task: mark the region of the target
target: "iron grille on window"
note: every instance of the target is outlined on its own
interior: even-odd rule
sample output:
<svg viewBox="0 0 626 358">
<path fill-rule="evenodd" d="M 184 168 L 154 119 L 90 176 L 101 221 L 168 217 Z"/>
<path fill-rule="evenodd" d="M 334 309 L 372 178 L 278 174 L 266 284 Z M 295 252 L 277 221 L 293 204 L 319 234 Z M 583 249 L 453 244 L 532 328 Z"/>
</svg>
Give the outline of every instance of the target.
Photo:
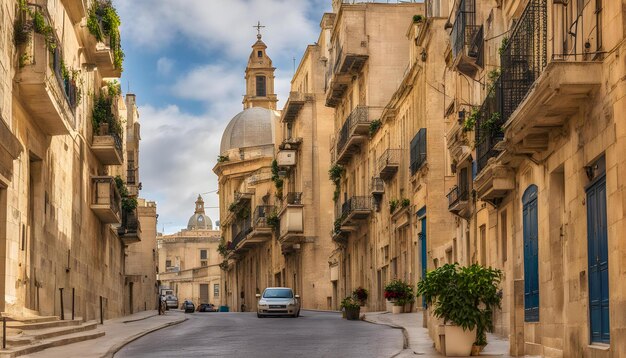
<svg viewBox="0 0 626 358">
<path fill-rule="evenodd" d="M 417 171 L 424 163 L 426 160 L 427 153 L 426 140 L 426 128 L 421 128 L 415 136 L 411 141 L 410 146 L 410 165 L 411 175 L 414 175 Z"/>
</svg>

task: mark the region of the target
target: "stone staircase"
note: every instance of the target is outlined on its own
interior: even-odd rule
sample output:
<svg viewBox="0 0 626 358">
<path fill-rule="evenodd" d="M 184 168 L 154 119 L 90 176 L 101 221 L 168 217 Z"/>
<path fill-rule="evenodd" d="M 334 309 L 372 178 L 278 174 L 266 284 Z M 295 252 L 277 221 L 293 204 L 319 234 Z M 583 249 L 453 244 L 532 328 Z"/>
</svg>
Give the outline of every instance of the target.
<svg viewBox="0 0 626 358">
<path fill-rule="evenodd" d="M 70 320 L 60 320 L 55 316 L 38 316 L 21 318 L 7 317 L 7 330 L 6 349 L 0 349 L 0 358 L 16 357 L 37 352 L 49 348 L 56 347 L 101 337 L 105 335 L 105 332 L 97 328 L 97 321 L 92 321 L 84 322 L 80 319 Z"/>
</svg>

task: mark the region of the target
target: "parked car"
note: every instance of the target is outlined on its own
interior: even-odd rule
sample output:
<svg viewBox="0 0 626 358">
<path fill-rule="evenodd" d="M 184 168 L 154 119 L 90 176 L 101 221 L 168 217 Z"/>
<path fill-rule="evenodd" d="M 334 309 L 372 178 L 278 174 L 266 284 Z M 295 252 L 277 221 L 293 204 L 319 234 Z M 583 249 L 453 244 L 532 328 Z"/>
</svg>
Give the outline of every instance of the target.
<svg viewBox="0 0 626 358">
<path fill-rule="evenodd" d="M 217 312 L 217 308 L 212 304 L 208 303 L 209 304 L 205 303 L 198 305 L 197 312 Z"/>
<path fill-rule="evenodd" d="M 170 308 L 177 308 L 178 306 L 178 300 L 176 296 L 170 294 L 165 296 L 166 307 L 169 309 Z"/>
<path fill-rule="evenodd" d="M 262 295 L 258 294 L 255 296 L 259 299 L 257 306 L 257 317 L 261 318 L 270 315 L 290 315 L 295 318 L 299 316 L 300 308 L 299 296 L 294 294 L 293 290 L 291 288 L 281 287 L 269 287 L 264 290 Z"/>
<path fill-rule="evenodd" d="M 181 308 L 186 313 L 191 313 L 195 312 L 195 307 L 192 301 L 188 300 L 185 300 L 182 305 Z"/>
</svg>

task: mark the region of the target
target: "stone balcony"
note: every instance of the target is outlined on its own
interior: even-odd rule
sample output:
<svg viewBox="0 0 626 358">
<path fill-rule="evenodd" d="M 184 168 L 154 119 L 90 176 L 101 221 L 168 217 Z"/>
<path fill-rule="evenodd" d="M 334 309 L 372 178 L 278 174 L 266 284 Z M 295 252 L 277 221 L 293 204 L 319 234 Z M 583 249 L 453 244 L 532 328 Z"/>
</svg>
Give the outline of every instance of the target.
<svg viewBox="0 0 626 358">
<path fill-rule="evenodd" d="M 75 110 L 77 103 L 77 87 L 73 81 L 63 79 L 62 74 L 60 46 L 51 51 L 48 47 L 44 36 L 33 31 L 31 35 L 31 40 L 21 51 L 28 60 L 17 71 L 15 79 L 19 89 L 19 97 L 27 111 L 31 114 L 39 126 L 47 135 L 68 135 L 75 125 Z"/>
<path fill-rule="evenodd" d="M 284 150 L 279 150 L 276 155 L 276 159 L 278 167 L 293 167 L 297 165 L 297 152 L 296 150 L 292 150 L 282 149 Z"/>
<path fill-rule="evenodd" d="M 112 43 L 111 39 L 103 35 L 104 38 L 100 41 L 87 29 L 86 18 L 83 22 L 84 28 L 81 34 L 85 50 L 86 57 L 94 64 L 95 64 L 102 77 L 117 78 L 121 77 L 122 70 L 115 67 L 115 55 L 114 53 L 120 45 L 119 43 Z M 103 33 L 101 22 L 99 25 L 102 33 Z"/>
<path fill-rule="evenodd" d="M 121 221 L 121 198 L 116 186 L 114 177 L 110 176 L 95 176 L 91 178 L 92 185 L 90 207 L 103 224 L 119 224 Z"/>
<path fill-rule="evenodd" d="M 290 93 L 281 116 L 281 122 L 286 123 L 290 123 L 294 121 L 297 117 L 300 111 L 305 104 L 308 96 L 312 95 L 306 95 L 301 92 L 290 92 Z"/>
<path fill-rule="evenodd" d="M 286 195 L 283 204 L 283 206 L 279 214 L 280 221 L 279 240 L 282 244 L 292 242 L 297 239 L 303 237 L 304 229 L 303 211 L 304 207 L 302 203 L 302 192 L 291 192 Z"/>
<path fill-rule="evenodd" d="M 119 165 L 123 164 L 122 141 L 119 135 L 112 130 L 110 130 L 108 125 L 105 124 L 100 126 L 98 133 L 93 138 L 91 147 L 94 154 L 103 165 Z"/>
<path fill-rule="evenodd" d="M 391 179 L 397 172 L 400 165 L 402 150 L 400 149 L 386 149 L 382 154 L 377 160 L 377 172 L 380 178 L 385 181 Z"/>
<path fill-rule="evenodd" d="M 335 107 L 339 104 L 345 93 L 353 75 L 361 71 L 369 57 L 368 50 L 368 39 L 362 16 L 353 16 L 343 15 L 340 26 L 345 30 L 343 36 L 337 35 L 331 39 L 331 50 L 326 77 L 327 88 L 326 91 L 326 105 L 330 107 Z"/>
<path fill-rule="evenodd" d="M 66 11 L 72 23 L 75 24 L 80 23 L 83 18 L 88 15 L 89 7 L 89 0 L 61 0 Z"/>
<path fill-rule="evenodd" d="M 385 190 L 384 186 L 384 182 L 381 178 L 377 177 L 372 177 L 371 179 L 370 188 L 370 192 L 372 196 L 381 196 L 383 195 Z"/>
<path fill-rule="evenodd" d="M 122 241 L 126 245 L 136 243 L 141 241 L 141 226 L 138 219 L 137 210 L 136 208 L 132 210 L 122 210 L 122 222 L 118 230 L 118 236 Z"/>
<path fill-rule="evenodd" d="M 239 242 L 236 248 L 238 250 L 246 250 L 265 242 L 271 240 L 274 231 L 273 227 L 269 224 L 267 219 L 276 212 L 276 208 L 272 205 L 260 205 L 255 208 L 251 224 L 251 229 L 246 231 L 247 233 Z"/>
<path fill-rule="evenodd" d="M 515 174 L 512 168 L 506 165 L 500 164 L 497 157 L 494 157 L 489 159 L 487 164 L 475 178 L 473 187 L 476 191 L 477 199 L 485 201 L 497 205 L 509 192 L 515 188 Z"/>
<path fill-rule="evenodd" d="M 513 147 L 517 152 L 526 153 L 540 152 L 547 149 L 550 141 L 550 132 L 563 127 L 569 118 L 580 110 L 581 103 L 587 101 L 600 86 L 602 78 L 602 62 L 571 62 L 551 61 L 532 86 L 525 98 L 514 111 L 504 126 L 507 144 Z"/>
</svg>

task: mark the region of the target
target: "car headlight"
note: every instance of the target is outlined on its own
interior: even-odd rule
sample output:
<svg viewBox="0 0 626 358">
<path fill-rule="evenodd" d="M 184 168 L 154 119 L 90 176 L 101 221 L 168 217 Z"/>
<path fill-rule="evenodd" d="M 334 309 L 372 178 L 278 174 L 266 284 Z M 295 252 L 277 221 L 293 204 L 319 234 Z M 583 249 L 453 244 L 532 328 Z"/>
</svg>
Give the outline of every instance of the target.
<svg viewBox="0 0 626 358">
<path fill-rule="evenodd" d="M 289 303 L 288 306 L 295 306 L 296 305 L 295 302 L 293 302 L 293 301 Z"/>
</svg>

